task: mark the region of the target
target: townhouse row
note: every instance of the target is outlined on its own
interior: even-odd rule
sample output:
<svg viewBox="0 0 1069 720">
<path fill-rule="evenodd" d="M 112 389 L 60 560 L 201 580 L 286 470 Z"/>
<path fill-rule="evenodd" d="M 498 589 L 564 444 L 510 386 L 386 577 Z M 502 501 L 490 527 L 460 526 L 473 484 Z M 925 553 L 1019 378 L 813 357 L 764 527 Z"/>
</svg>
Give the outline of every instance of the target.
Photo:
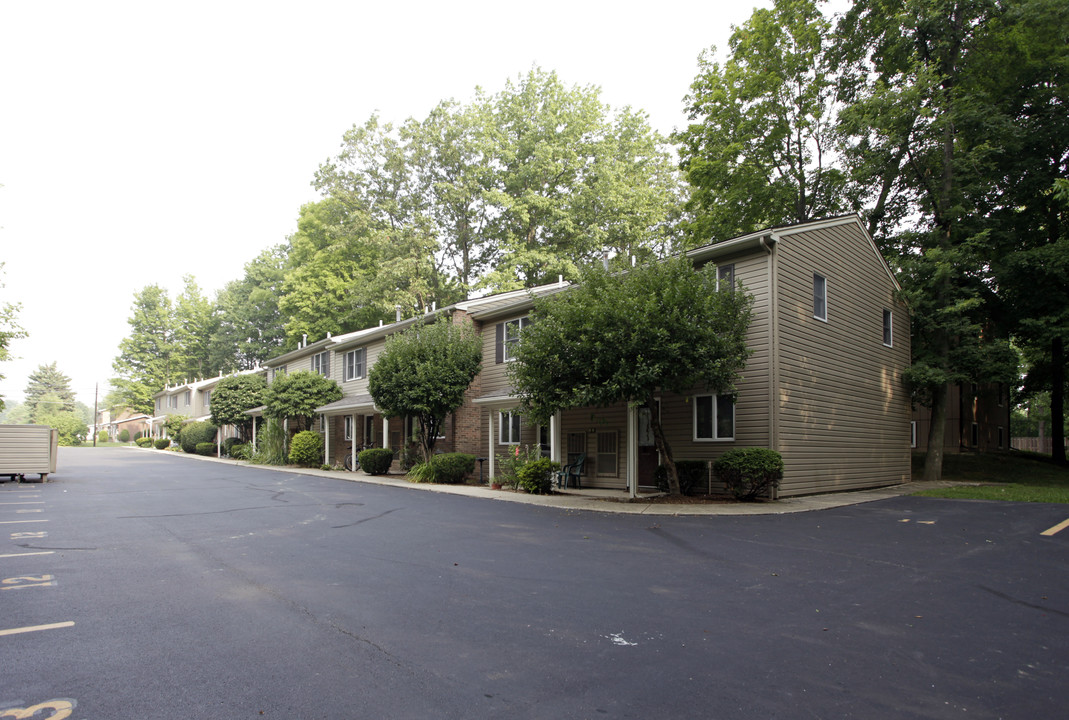
<svg viewBox="0 0 1069 720">
<path fill-rule="evenodd" d="M 514 411 L 517 401 L 506 371 L 519 335 L 537 298 L 568 290 L 566 282 L 465 301 L 429 314 L 472 324 L 483 340 L 483 368 L 469 388 L 463 405 L 447 419 L 435 450 L 467 452 L 482 458 L 481 471 L 487 481 L 498 473 L 502 456 L 523 445 L 538 446 L 555 461 L 566 463 L 584 459 L 582 485 L 634 493 L 655 486 L 655 471 L 660 462 L 649 423 L 653 413 L 659 414 L 675 459 L 707 461 L 709 490 L 719 488 L 710 464 L 728 448 L 767 447 L 782 453 L 786 469 L 779 497 L 898 484 L 910 480 L 911 407 L 904 374 L 910 362 L 908 316 L 897 299 L 898 284 L 858 217 L 851 215 L 768 229 L 688 252 L 695 265 L 716 264 L 720 279 L 740 283 L 755 299 L 747 341 L 752 351 L 733 396 L 718 396 L 699 386 L 684 394 L 659 393 L 653 407 L 614 406 L 578 408 L 558 413 L 547 425 L 535 425 Z M 413 431 L 410 419 L 384 417 L 369 394 L 367 377 L 388 337 L 427 317 L 402 321 L 314 341 L 269 361 L 258 371 L 269 381 L 282 373 L 307 370 L 335 379 L 343 391 L 343 399 L 317 409 L 326 444 L 325 462 L 336 465 L 362 445 L 404 449 Z M 208 417 L 215 379 L 166 388 L 157 394 L 154 427 L 175 411 L 191 417 Z"/>
</svg>

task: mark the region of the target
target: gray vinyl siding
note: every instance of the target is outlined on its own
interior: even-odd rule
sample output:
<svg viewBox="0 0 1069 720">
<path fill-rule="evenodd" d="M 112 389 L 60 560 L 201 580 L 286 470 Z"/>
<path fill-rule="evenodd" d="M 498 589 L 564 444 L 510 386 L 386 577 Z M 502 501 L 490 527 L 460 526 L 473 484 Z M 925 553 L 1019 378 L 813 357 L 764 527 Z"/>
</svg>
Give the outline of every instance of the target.
<svg viewBox="0 0 1069 720">
<path fill-rule="evenodd" d="M 363 346 L 352 347 L 345 350 L 332 353 L 330 377 L 336 381 L 341 388 L 345 397 L 351 396 L 364 395 L 368 393 L 368 375 L 375 362 L 385 346 L 385 338 Z M 349 381 L 344 381 L 345 365 L 345 356 L 347 352 L 361 348 L 365 349 L 365 362 L 364 377 Z"/>
<path fill-rule="evenodd" d="M 909 429 L 910 403 L 902 373 L 910 361 L 908 315 L 893 299 L 894 288 L 884 265 L 867 238 L 852 223 L 789 235 L 775 247 L 779 327 L 777 335 L 777 448 L 785 458 L 785 475 L 780 491 L 782 496 L 863 488 L 905 482 L 910 479 Z M 813 273 L 827 278 L 827 323 L 813 317 Z M 883 312 L 884 308 L 893 310 L 893 348 L 883 345 Z"/>
<path fill-rule="evenodd" d="M 481 375 L 481 392 L 486 396 L 498 390 L 511 387 L 507 375 L 508 362 L 496 363 L 496 339 L 497 325 L 504 322 L 527 316 L 530 312 L 524 311 L 498 320 L 482 323 L 480 330 L 483 343 L 482 368 Z"/>
</svg>

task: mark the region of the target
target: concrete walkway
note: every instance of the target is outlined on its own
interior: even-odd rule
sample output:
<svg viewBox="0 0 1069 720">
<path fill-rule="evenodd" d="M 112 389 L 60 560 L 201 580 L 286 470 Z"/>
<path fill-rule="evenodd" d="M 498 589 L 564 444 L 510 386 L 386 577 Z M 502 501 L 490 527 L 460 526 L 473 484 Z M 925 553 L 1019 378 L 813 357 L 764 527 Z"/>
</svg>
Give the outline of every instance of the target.
<svg viewBox="0 0 1069 720">
<path fill-rule="evenodd" d="M 773 515 L 830 509 L 906 495 L 923 490 L 966 484 L 957 482 L 915 482 L 875 489 L 787 498 L 770 502 L 742 503 L 731 502 L 700 504 L 677 504 L 649 502 L 650 495 L 644 495 L 631 501 L 623 491 L 599 489 L 575 489 L 561 490 L 547 496 L 535 495 L 509 490 L 493 490 L 486 486 L 426 484 L 409 482 L 400 476 L 372 476 L 363 472 L 333 471 L 285 466 L 254 465 L 244 461 L 217 458 L 170 451 L 161 451 L 133 447 L 132 449 L 161 453 L 165 452 L 188 459 L 248 467 L 292 474 L 318 476 L 345 481 L 403 488 L 416 491 L 433 492 L 579 511 L 666 516 L 735 515 Z"/>
</svg>

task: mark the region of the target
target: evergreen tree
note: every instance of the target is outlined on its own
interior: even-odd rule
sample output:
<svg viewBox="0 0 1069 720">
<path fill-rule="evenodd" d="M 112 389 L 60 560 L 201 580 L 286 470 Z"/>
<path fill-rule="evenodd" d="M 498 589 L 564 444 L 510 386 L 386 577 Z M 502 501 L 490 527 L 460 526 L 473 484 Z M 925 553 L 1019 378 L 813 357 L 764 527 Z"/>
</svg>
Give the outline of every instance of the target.
<svg viewBox="0 0 1069 720">
<path fill-rule="evenodd" d="M 70 387 L 70 378 L 58 370 L 56 362 L 46 365 L 41 365 L 30 374 L 25 392 L 25 404 L 29 407 L 30 417 L 36 422 L 39 415 L 44 414 L 54 415 L 60 412 L 73 412 L 75 408 L 75 396 Z"/>
</svg>

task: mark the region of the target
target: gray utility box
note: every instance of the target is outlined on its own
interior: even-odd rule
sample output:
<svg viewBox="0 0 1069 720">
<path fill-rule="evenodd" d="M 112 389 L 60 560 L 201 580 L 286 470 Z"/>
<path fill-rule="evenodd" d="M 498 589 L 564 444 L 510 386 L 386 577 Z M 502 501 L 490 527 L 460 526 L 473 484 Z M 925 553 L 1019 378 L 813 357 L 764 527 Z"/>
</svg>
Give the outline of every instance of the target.
<svg viewBox="0 0 1069 720">
<path fill-rule="evenodd" d="M 26 474 L 38 474 L 41 482 L 46 482 L 49 474 L 56 471 L 58 431 L 48 426 L 30 425 L 0 425 L 0 476 L 10 476 L 13 481 L 17 477 L 24 479 Z"/>
</svg>

